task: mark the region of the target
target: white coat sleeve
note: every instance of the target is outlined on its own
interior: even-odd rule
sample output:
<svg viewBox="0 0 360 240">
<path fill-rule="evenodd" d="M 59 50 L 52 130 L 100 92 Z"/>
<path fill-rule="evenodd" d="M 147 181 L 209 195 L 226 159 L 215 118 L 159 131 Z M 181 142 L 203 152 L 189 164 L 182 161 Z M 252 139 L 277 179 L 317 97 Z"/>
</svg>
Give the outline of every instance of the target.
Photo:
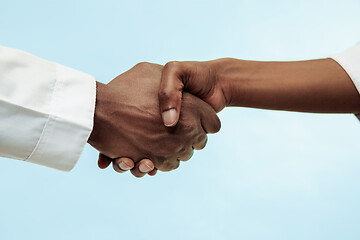
<svg viewBox="0 0 360 240">
<path fill-rule="evenodd" d="M 342 67 L 347 73 L 352 80 L 355 86 L 359 93 L 360 93 L 360 43 L 355 46 L 339 54 L 335 55 L 331 57 L 333 59 L 342 66 Z M 356 116 L 360 121 L 360 114 L 356 114 Z"/>
<path fill-rule="evenodd" d="M 71 170 L 79 158 L 90 134 L 93 126 L 93 118 L 95 105 L 96 83 L 94 78 L 86 74 L 52 62 L 44 60 L 22 51 L 0 46 L 0 156 L 3 157 L 22 160 L 65 171 Z"/>
<path fill-rule="evenodd" d="M 357 45 L 347 50 L 346 51 L 331 57 L 335 60 L 335 61 L 339 63 L 348 74 L 349 75 L 358 91 L 360 92 L 360 44 Z"/>
</svg>

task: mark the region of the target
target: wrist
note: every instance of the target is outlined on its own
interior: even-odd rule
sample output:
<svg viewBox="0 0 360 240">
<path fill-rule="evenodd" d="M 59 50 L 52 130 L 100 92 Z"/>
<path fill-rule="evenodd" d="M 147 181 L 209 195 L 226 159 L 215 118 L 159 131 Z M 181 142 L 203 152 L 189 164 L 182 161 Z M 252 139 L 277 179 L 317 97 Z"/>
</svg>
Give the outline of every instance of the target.
<svg viewBox="0 0 360 240">
<path fill-rule="evenodd" d="M 106 96 L 106 85 L 102 83 L 98 82 L 96 82 L 96 96 L 95 109 L 93 119 L 93 128 L 88 140 L 88 143 L 93 146 L 95 145 L 98 133 L 98 129 L 100 124 L 101 114 L 102 116 L 101 105 L 102 101 L 103 103 L 104 96 Z"/>
<path fill-rule="evenodd" d="M 224 97 L 225 101 L 225 107 L 232 106 L 237 106 L 246 105 L 246 97 L 249 97 L 250 92 L 246 90 L 247 86 L 248 86 L 251 79 L 256 75 L 255 72 L 259 66 L 255 66 L 257 62 L 241 60 L 232 58 L 223 58 L 211 61 L 210 62 L 211 67 L 213 70 L 216 84 L 221 91 Z"/>
</svg>

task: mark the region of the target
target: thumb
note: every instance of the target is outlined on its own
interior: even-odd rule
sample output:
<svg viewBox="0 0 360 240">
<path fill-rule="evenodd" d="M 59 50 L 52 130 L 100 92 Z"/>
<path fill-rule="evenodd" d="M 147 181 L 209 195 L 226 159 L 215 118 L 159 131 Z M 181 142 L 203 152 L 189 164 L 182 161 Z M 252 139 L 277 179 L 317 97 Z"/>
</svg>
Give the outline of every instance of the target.
<svg viewBox="0 0 360 240">
<path fill-rule="evenodd" d="M 100 153 L 99 156 L 98 161 L 98 165 L 100 169 L 104 169 L 108 167 L 111 164 L 112 160 L 111 158 L 107 157 L 107 156 Z"/>
<path fill-rule="evenodd" d="M 177 62 L 168 62 L 164 67 L 162 72 L 161 81 L 160 87 L 158 95 L 160 108 L 164 125 L 168 127 L 172 127 L 176 125 L 179 119 L 182 97 L 182 92 L 184 87 L 183 70 L 181 66 L 181 63 Z"/>
</svg>

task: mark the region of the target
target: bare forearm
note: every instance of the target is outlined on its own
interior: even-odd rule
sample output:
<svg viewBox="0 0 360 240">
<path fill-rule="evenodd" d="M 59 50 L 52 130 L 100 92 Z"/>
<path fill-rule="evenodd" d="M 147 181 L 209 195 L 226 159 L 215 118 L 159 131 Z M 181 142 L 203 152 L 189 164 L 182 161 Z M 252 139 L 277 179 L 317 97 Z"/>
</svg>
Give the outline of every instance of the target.
<svg viewBox="0 0 360 240">
<path fill-rule="evenodd" d="M 289 62 L 266 62 L 248 61 L 233 59 L 220 59 L 211 62 L 216 70 L 218 80 L 223 90 L 227 102 L 227 106 L 235 106 L 294 111 L 328 113 L 356 113 L 360 112 L 360 96 L 348 75 L 337 62 L 331 59 L 324 59 L 307 61 Z"/>
</svg>

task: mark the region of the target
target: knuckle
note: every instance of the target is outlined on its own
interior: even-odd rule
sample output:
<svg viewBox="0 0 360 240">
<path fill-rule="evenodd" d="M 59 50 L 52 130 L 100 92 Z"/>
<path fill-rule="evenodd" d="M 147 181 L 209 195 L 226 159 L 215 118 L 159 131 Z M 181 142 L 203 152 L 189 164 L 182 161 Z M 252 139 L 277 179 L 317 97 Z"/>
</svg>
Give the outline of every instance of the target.
<svg viewBox="0 0 360 240">
<path fill-rule="evenodd" d="M 194 143 L 193 148 L 197 150 L 201 150 L 205 148 L 208 139 L 206 134 L 201 134 L 201 135 L 195 138 L 195 142 Z"/>
<path fill-rule="evenodd" d="M 173 69 L 179 68 L 181 66 L 181 62 L 177 61 L 171 61 L 167 63 L 166 63 L 164 67 L 164 71 L 167 71 Z"/>
<path fill-rule="evenodd" d="M 197 145 L 196 150 L 201 150 L 205 148 L 206 144 L 200 144 L 202 145 Z"/>
<path fill-rule="evenodd" d="M 177 169 L 180 165 L 180 161 L 176 160 L 174 160 L 169 162 L 164 166 L 164 170 L 161 171 L 167 172 Z"/>
<path fill-rule="evenodd" d="M 151 63 L 144 61 L 137 64 L 139 66 L 147 66 Z"/>
<path fill-rule="evenodd" d="M 161 88 L 158 93 L 158 98 L 159 96 L 160 101 L 166 101 L 170 99 L 170 97 L 171 93 L 166 89 L 165 88 Z"/>
<path fill-rule="evenodd" d="M 183 155 L 187 153 L 188 151 L 189 153 L 189 148 L 184 146 L 184 147 L 181 148 L 179 152 L 179 154 Z"/>
<path fill-rule="evenodd" d="M 192 150 L 187 152 L 186 154 L 181 157 L 178 158 L 178 160 L 183 161 L 187 161 L 191 159 L 194 153 L 193 148 Z"/>
<path fill-rule="evenodd" d="M 166 172 L 173 170 L 179 167 L 180 163 L 177 159 L 178 158 L 173 157 L 169 158 L 164 159 L 166 158 L 161 159 L 161 163 L 157 166 L 157 169 L 161 171 Z"/>
<path fill-rule="evenodd" d="M 179 168 L 180 164 L 180 161 L 178 160 L 176 160 L 175 164 L 173 166 L 172 170 L 174 170 L 178 168 Z"/>
<path fill-rule="evenodd" d="M 165 88 L 161 88 L 158 92 L 158 97 L 161 105 L 162 104 L 171 104 L 172 108 L 174 104 L 178 102 L 178 98 L 180 98 L 181 94 L 179 96 L 177 91 L 169 87 L 163 87 Z"/>
<path fill-rule="evenodd" d="M 136 67 L 145 68 L 150 66 L 152 64 L 148 62 L 141 62 L 139 63 L 138 63 L 134 66 Z"/>
</svg>

